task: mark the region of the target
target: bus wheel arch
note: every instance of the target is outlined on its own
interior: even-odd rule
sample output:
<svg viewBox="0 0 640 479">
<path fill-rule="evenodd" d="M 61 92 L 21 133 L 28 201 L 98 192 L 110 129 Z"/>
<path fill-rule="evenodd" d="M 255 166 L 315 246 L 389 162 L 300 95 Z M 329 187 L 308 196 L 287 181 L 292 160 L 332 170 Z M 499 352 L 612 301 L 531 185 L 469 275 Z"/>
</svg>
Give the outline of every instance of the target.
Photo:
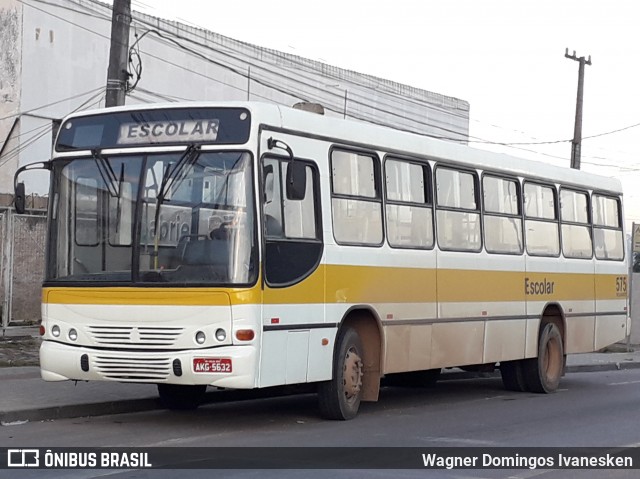
<svg viewBox="0 0 640 479">
<path fill-rule="evenodd" d="M 380 385 L 381 357 L 381 334 L 379 323 L 373 313 L 365 309 L 352 309 L 345 316 L 340 325 L 335 341 L 332 370 L 332 379 L 318 384 L 318 398 L 321 415 L 328 419 L 348 420 L 356 416 L 361 401 L 377 401 Z"/>
<path fill-rule="evenodd" d="M 522 364 L 524 378 L 528 391 L 542 393 L 551 393 L 557 390 L 560 380 L 564 373 L 566 358 L 565 350 L 566 340 L 566 331 L 564 315 L 561 308 L 555 304 L 551 304 L 546 307 L 541 319 L 538 331 L 537 352 L 537 357 L 525 360 Z"/>
</svg>

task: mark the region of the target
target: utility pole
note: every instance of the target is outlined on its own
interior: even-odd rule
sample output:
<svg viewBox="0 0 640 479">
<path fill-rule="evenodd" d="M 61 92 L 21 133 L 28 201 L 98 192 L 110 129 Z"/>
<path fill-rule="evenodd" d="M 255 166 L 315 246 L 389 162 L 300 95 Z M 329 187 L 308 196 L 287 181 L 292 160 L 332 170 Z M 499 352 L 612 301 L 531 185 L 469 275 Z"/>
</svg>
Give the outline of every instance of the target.
<svg viewBox="0 0 640 479">
<path fill-rule="evenodd" d="M 125 105 L 125 94 L 128 75 L 129 32 L 131 20 L 131 0 L 114 0 L 113 5 L 111 31 L 110 53 L 107 80 L 105 107 Z"/>
<path fill-rule="evenodd" d="M 587 60 L 584 56 L 577 58 L 575 50 L 571 56 L 567 47 L 565 53 L 565 57 L 579 62 L 579 67 L 578 84 L 576 106 L 574 132 L 574 136 L 572 141 L 571 164 L 571 168 L 580 169 L 582 130 L 583 93 L 584 73 L 584 69 L 585 65 L 591 65 L 591 58 L 590 54 Z"/>
</svg>

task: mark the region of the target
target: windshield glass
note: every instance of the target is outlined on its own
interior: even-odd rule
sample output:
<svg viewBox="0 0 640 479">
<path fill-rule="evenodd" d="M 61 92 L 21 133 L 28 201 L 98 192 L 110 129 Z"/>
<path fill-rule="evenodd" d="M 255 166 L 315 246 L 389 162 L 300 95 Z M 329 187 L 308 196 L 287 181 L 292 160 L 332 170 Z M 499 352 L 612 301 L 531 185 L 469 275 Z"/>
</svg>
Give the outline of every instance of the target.
<svg viewBox="0 0 640 479">
<path fill-rule="evenodd" d="M 201 152 L 192 146 L 182 153 L 107 157 L 96 153 L 91 157 L 55 163 L 54 170 L 53 206 L 47 280 L 52 281 L 163 282 L 177 284 L 203 284 L 230 285 L 253 283 L 257 274 L 255 263 L 257 259 L 252 190 L 251 156 L 244 152 Z"/>
</svg>

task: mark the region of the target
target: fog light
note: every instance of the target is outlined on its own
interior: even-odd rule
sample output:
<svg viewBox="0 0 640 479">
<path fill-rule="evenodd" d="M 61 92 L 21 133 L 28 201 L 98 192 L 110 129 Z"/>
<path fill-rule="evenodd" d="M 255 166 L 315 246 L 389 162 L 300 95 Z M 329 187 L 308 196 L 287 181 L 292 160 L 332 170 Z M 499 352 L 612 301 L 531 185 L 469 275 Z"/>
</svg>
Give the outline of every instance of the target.
<svg viewBox="0 0 640 479">
<path fill-rule="evenodd" d="M 71 341 L 76 341 L 78 336 L 77 331 L 74 329 L 70 329 L 68 333 L 68 336 Z"/>
<path fill-rule="evenodd" d="M 54 325 L 51 330 L 51 334 L 55 337 L 59 337 L 60 335 L 60 327 L 56 325 Z"/>
<path fill-rule="evenodd" d="M 199 330 L 196 334 L 195 339 L 198 344 L 204 344 L 206 340 L 206 336 L 204 332 L 200 331 Z"/>
<path fill-rule="evenodd" d="M 216 330 L 215 335 L 216 339 L 220 342 L 224 341 L 226 338 L 226 332 L 224 329 L 220 328 Z"/>
</svg>

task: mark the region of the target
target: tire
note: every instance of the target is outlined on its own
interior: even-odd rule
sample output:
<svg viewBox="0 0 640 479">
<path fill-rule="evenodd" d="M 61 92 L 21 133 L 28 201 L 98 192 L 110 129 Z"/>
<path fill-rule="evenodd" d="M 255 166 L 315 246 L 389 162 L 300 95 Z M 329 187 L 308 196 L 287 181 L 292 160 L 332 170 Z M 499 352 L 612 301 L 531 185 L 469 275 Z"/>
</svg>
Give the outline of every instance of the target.
<svg viewBox="0 0 640 479">
<path fill-rule="evenodd" d="M 387 386 L 402 387 L 425 388 L 431 388 L 435 386 L 441 374 L 441 368 L 433 369 L 392 374 L 388 375 L 384 378 L 384 384 Z"/>
<path fill-rule="evenodd" d="M 157 386 L 161 404 L 166 408 L 172 410 L 195 410 L 203 403 L 207 385 L 186 385 L 164 384 L 158 384 Z"/>
<path fill-rule="evenodd" d="M 500 370 L 503 384 L 505 389 L 512 391 L 521 392 L 527 391 L 527 385 L 524 377 L 523 364 L 523 360 L 515 360 L 513 361 L 505 361 L 500 363 Z"/>
<path fill-rule="evenodd" d="M 523 360 L 523 371 L 527 389 L 532 392 L 541 393 L 551 393 L 556 391 L 564 371 L 564 354 L 562 336 L 557 325 L 553 323 L 546 323 L 541 326 L 539 337 L 538 350 L 538 358 Z"/>
<path fill-rule="evenodd" d="M 326 419 L 337 420 L 349 420 L 356 416 L 360 405 L 362 394 L 362 380 L 364 373 L 362 342 L 357 332 L 351 328 L 344 328 L 338 336 L 334 353 L 332 379 L 318 384 L 318 401 L 321 416 Z"/>
</svg>

